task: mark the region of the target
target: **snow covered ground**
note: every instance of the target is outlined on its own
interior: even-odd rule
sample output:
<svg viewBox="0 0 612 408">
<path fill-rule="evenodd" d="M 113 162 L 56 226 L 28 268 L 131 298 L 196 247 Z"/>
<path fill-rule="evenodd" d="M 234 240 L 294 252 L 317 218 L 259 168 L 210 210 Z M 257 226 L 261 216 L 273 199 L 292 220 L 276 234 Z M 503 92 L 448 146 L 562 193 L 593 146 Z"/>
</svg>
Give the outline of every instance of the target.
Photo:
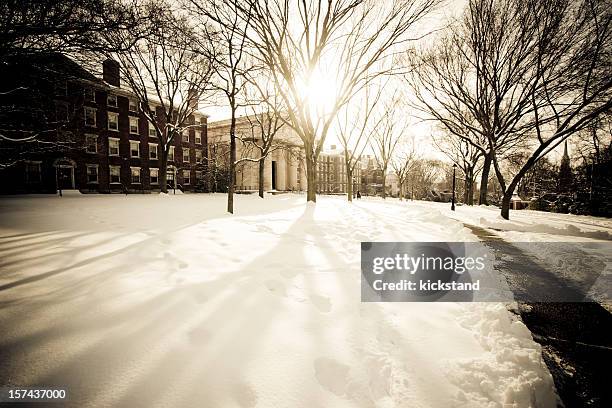
<svg viewBox="0 0 612 408">
<path fill-rule="evenodd" d="M 499 303 L 360 303 L 360 241 L 472 241 L 477 239 L 459 222 L 450 218 L 441 205 L 363 199 L 350 206 L 342 197 L 320 197 L 317 205 L 306 205 L 304 195 L 279 195 L 262 200 L 255 196 L 237 196 L 237 215 L 226 216 L 224 195 L 129 196 L 78 195 L 61 197 L 48 196 L 3 197 L 0 205 L 0 385 L 39 385 L 67 387 L 71 392 L 69 405 L 77 407 L 448 407 L 556 407 L 553 380 L 528 329 Z"/>
</svg>

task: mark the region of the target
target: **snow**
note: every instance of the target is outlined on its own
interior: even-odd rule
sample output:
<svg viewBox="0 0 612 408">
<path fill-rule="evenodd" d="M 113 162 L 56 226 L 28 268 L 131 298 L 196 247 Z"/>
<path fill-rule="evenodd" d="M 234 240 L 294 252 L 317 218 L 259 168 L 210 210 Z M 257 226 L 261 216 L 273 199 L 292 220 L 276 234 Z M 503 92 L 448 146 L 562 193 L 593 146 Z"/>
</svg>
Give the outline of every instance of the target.
<svg viewBox="0 0 612 408">
<path fill-rule="evenodd" d="M 225 215 L 225 195 L 89 195 L 4 197 L 0 201 L 0 326 L 4 329 L 0 341 L 0 384 L 64 386 L 71 390 L 70 405 L 77 407 L 112 406 L 145 407 L 556 407 L 553 380 L 528 329 L 501 303 L 360 303 L 360 241 L 473 241 L 477 239 L 458 221 L 452 219 L 438 206 L 392 201 L 360 200 L 351 205 L 341 197 L 319 197 L 316 205 L 305 203 L 305 195 L 236 196 L 236 215 Z"/>
</svg>

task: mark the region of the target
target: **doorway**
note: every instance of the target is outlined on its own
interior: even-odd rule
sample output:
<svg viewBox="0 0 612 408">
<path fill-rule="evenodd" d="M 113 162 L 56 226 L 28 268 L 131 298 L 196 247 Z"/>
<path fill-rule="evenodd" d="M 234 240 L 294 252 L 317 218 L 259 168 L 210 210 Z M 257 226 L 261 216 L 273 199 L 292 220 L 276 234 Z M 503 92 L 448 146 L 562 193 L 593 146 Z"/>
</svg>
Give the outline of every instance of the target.
<svg viewBox="0 0 612 408">
<path fill-rule="evenodd" d="M 277 185 L 276 181 L 277 169 L 277 163 L 276 161 L 272 161 L 272 190 L 276 190 Z"/>
<path fill-rule="evenodd" d="M 76 188 L 75 187 L 74 172 L 74 167 L 67 165 L 59 165 L 56 167 L 57 171 L 58 185 L 61 190 L 67 190 Z"/>
</svg>

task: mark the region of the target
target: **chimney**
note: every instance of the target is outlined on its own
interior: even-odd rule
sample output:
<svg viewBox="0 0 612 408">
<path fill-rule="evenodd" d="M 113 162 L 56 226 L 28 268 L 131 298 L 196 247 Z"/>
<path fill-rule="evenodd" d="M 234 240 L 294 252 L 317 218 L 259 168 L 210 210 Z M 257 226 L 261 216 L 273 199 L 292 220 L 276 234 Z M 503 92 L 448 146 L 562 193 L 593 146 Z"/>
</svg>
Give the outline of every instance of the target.
<svg viewBox="0 0 612 408">
<path fill-rule="evenodd" d="M 119 63 L 112 59 L 106 59 L 103 63 L 103 80 L 109 84 L 117 87 L 121 87 L 120 86 Z"/>
<path fill-rule="evenodd" d="M 188 91 L 188 102 L 189 100 L 188 106 L 190 110 L 197 110 L 198 108 L 199 102 L 199 98 L 197 89 L 191 87 Z"/>
</svg>

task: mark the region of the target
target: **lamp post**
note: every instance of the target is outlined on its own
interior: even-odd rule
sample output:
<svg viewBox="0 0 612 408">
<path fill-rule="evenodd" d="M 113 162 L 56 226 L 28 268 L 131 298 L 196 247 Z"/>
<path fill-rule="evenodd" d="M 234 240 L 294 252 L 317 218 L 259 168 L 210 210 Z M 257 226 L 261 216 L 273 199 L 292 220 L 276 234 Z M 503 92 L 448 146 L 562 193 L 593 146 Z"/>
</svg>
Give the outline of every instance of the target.
<svg viewBox="0 0 612 408">
<path fill-rule="evenodd" d="M 455 211 L 455 188 L 456 170 L 456 164 L 453 164 L 453 172 L 452 191 L 452 195 L 451 210 L 454 211 Z"/>
</svg>

